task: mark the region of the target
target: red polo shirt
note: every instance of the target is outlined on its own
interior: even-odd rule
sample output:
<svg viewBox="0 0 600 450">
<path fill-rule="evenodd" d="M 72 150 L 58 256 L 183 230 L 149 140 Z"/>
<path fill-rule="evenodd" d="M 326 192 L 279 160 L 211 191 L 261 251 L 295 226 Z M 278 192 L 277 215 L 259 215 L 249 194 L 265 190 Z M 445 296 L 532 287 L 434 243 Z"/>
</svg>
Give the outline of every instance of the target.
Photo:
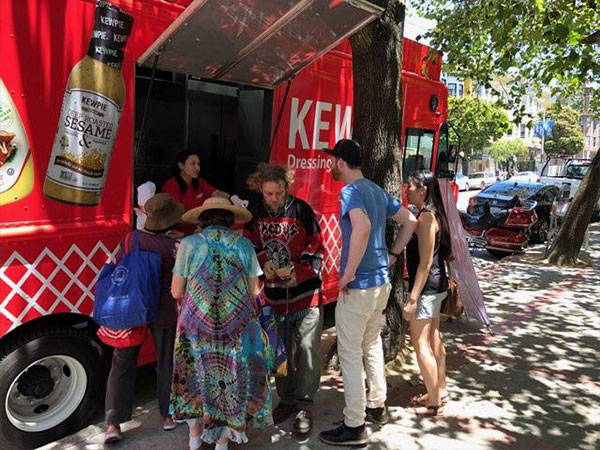
<svg viewBox="0 0 600 450">
<path fill-rule="evenodd" d="M 175 202 L 180 203 L 184 206 L 185 212 L 193 208 L 203 205 L 204 201 L 212 195 L 217 190 L 203 179 L 199 177 L 199 186 L 196 191 L 191 184 L 187 186 L 185 192 L 181 193 L 180 188 L 174 176 L 165 182 L 162 188 L 162 192 L 169 194 Z"/>
</svg>

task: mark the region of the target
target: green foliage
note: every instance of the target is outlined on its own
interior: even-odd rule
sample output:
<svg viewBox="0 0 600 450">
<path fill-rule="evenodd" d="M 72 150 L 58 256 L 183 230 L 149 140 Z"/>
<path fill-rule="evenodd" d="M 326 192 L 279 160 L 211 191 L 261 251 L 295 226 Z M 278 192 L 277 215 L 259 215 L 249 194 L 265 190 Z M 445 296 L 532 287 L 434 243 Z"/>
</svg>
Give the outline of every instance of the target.
<svg viewBox="0 0 600 450">
<path fill-rule="evenodd" d="M 488 154 L 497 162 L 505 162 L 512 156 L 518 157 L 527 155 L 528 149 L 524 142 L 519 139 L 502 139 L 493 143 L 488 149 Z"/>
<path fill-rule="evenodd" d="M 449 97 L 449 104 L 450 142 L 457 146 L 458 151 L 464 151 L 467 156 L 488 146 L 490 142 L 501 137 L 510 127 L 509 119 L 505 111 L 498 105 L 478 98 L 470 97 Z"/>
<path fill-rule="evenodd" d="M 559 94 L 567 98 L 579 94 L 584 86 L 597 85 L 600 81 L 600 5 L 596 0 L 478 0 L 463 1 L 455 0 L 424 0 L 415 6 L 420 14 L 437 22 L 436 28 L 428 35 L 433 46 L 443 51 L 446 56 L 445 71 L 463 78 L 471 78 L 490 88 L 492 80 L 500 76 L 507 76 L 512 80 L 509 95 L 509 108 L 516 105 L 528 86 L 540 92 L 542 88 L 551 87 L 553 95 Z M 590 104 L 600 108 L 600 90 L 595 89 Z"/>
<path fill-rule="evenodd" d="M 554 124 L 551 137 L 547 138 L 544 147 L 545 152 L 548 156 L 559 155 L 573 155 L 582 151 L 584 146 L 584 137 L 580 123 L 580 113 L 567 105 L 555 104 L 549 110 L 546 115 L 547 118 L 554 120 Z"/>
</svg>

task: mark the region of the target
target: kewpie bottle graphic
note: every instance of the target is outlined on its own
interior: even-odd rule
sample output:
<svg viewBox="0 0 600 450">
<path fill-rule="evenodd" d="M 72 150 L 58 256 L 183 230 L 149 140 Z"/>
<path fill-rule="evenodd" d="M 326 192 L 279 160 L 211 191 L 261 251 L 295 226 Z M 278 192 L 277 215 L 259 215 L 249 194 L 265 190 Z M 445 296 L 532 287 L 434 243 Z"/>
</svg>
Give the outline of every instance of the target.
<svg viewBox="0 0 600 450">
<path fill-rule="evenodd" d="M 56 200 L 79 205 L 97 205 L 100 201 L 106 180 L 112 151 L 126 94 L 121 65 L 123 58 L 123 50 L 132 27 L 132 17 L 106 1 L 101 0 L 96 3 L 94 28 L 87 55 L 73 67 L 68 79 L 61 112 L 44 185 L 44 192 L 47 196 Z"/>
<path fill-rule="evenodd" d="M 17 201 L 27 196 L 32 190 L 34 181 L 33 164 L 33 159 L 30 153 L 28 139 L 19 114 L 13 102 L 12 98 L 3 81 L 0 78 L 0 207 L 9 203 Z"/>
</svg>

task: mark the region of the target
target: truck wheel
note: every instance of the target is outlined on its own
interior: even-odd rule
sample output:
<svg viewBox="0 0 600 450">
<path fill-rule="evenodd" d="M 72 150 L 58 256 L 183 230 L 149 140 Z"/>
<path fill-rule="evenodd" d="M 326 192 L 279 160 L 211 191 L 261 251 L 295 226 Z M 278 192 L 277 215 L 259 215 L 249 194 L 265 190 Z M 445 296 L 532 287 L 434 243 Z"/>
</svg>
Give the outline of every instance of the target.
<svg viewBox="0 0 600 450">
<path fill-rule="evenodd" d="M 0 400 L 0 448 L 20 449 L 37 447 L 87 426 L 102 403 L 106 366 L 103 361 L 101 348 L 86 331 L 66 326 L 40 326 L 13 338 L 0 346 Z"/>
</svg>

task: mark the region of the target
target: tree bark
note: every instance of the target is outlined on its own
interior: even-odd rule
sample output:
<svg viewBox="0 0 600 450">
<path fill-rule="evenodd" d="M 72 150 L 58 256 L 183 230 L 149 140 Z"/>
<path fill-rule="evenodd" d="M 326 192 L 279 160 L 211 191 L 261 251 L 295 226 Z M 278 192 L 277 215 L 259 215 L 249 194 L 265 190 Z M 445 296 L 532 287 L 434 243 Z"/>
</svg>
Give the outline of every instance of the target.
<svg viewBox="0 0 600 450">
<path fill-rule="evenodd" d="M 353 53 L 354 101 L 354 114 L 353 137 L 361 144 L 364 175 L 382 187 L 396 198 L 401 198 L 402 185 L 400 140 L 402 111 L 401 80 L 403 31 L 405 12 L 405 0 L 376 0 L 371 2 L 385 8 L 385 12 L 377 19 L 350 38 Z M 394 359 L 401 345 L 401 302 L 403 291 L 400 269 L 402 264 L 398 263 L 393 278 L 392 291 L 386 312 L 386 324 L 382 333 L 386 361 Z M 389 238 L 394 235 L 393 225 L 389 225 L 387 234 Z"/>
<path fill-rule="evenodd" d="M 595 156 L 590 167 L 579 188 L 573 201 L 568 210 L 557 237 L 549 249 L 546 256 L 549 263 L 559 265 L 575 265 L 578 261 L 579 253 L 583 242 L 584 236 L 593 214 L 595 208 L 600 198 L 600 150 Z"/>
</svg>

